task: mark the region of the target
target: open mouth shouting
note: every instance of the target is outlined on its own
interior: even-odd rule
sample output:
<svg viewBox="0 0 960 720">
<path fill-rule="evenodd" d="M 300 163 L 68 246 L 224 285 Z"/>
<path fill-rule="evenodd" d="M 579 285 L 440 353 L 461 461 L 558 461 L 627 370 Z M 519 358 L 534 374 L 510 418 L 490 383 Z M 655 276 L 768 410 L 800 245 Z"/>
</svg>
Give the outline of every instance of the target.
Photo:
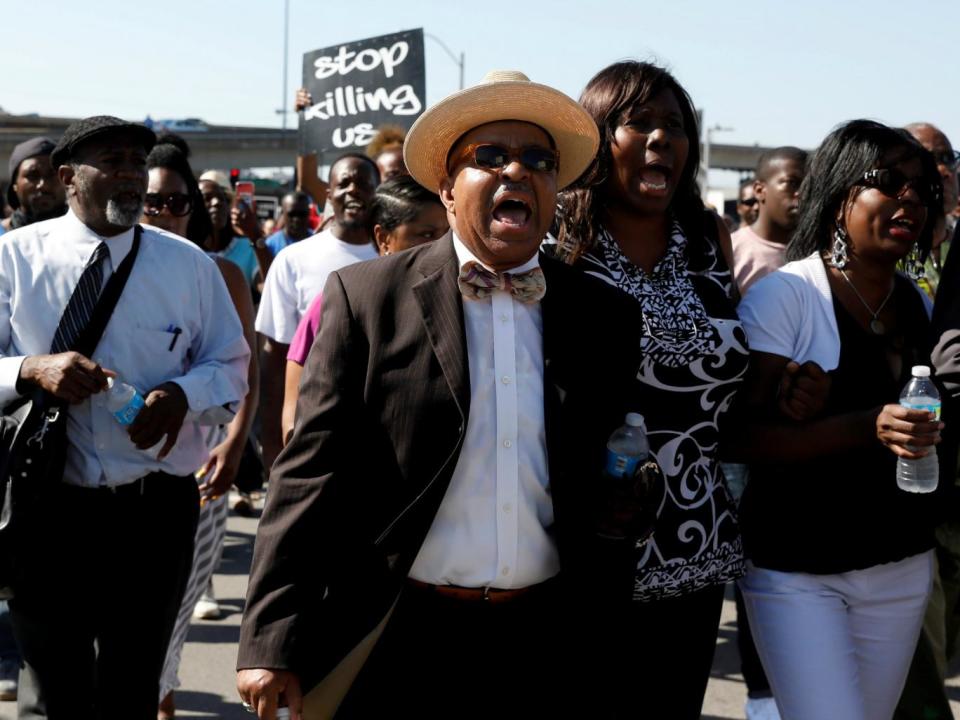
<svg viewBox="0 0 960 720">
<path fill-rule="evenodd" d="M 922 219 L 914 217 L 905 212 L 901 212 L 893 217 L 887 224 L 888 234 L 894 239 L 900 242 L 911 245 L 919 240 L 923 225 Z"/>
<path fill-rule="evenodd" d="M 668 194 L 670 180 L 673 172 L 671 167 L 665 164 L 655 162 L 646 164 L 640 171 L 639 177 L 641 189 L 647 194 L 662 197 Z"/>
<path fill-rule="evenodd" d="M 121 205 L 130 206 L 134 206 L 143 202 L 144 200 L 144 193 L 137 189 L 123 189 L 114 193 L 110 199 Z"/>
<path fill-rule="evenodd" d="M 351 199 L 344 202 L 344 213 L 354 216 L 361 215 L 366 211 L 366 204 L 360 200 Z"/>
<path fill-rule="evenodd" d="M 526 232 L 532 225 L 534 203 L 528 193 L 513 191 L 501 191 L 495 197 L 491 214 L 494 228 L 504 232 Z"/>
</svg>

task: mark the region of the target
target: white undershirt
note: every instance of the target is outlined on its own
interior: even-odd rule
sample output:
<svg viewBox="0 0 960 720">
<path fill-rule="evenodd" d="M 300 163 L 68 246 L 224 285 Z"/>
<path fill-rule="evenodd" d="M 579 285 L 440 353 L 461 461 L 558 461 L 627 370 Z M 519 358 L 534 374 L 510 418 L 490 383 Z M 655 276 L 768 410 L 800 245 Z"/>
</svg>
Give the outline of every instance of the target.
<svg viewBox="0 0 960 720">
<path fill-rule="evenodd" d="M 543 582 L 559 572 L 559 559 L 554 540 L 549 531 L 553 523 L 553 509 L 548 476 L 544 419 L 542 325 L 541 303 L 526 304 L 515 301 L 507 292 L 497 290 L 484 300 L 463 300 L 471 396 L 464 444 L 444 499 L 408 576 L 432 584 L 472 587 L 519 588 Z M 470 260 L 479 262 L 454 234 L 454 246 L 461 267 Z M 539 266 L 537 255 L 513 271 L 522 272 Z"/>
<path fill-rule="evenodd" d="M 756 282 L 738 305 L 737 310 L 747 336 L 751 351 L 775 354 L 802 364 L 811 360 L 828 372 L 837 368 L 841 350 L 839 332 L 827 270 L 818 252 L 804 259 L 791 262 Z M 912 281 L 923 302 L 929 318 L 933 312 L 929 297 Z"/>
</svg>

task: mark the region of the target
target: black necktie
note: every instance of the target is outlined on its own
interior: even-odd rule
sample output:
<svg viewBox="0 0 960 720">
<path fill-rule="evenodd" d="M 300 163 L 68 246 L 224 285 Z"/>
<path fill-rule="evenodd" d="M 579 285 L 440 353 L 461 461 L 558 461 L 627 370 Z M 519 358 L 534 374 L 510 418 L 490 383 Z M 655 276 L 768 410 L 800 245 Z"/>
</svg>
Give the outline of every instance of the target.
<svg viewBox="0 0 960 720">
<path fill-rule="evenodd" d="M 103 282 L 103 260 L 110 256 L 106 243 L 100 242 L 83 272 L 60 320 L 51 349 L 52 354 L 69 351 L 82 331 L 88 324 L 99 297 Z"/>
</svg>

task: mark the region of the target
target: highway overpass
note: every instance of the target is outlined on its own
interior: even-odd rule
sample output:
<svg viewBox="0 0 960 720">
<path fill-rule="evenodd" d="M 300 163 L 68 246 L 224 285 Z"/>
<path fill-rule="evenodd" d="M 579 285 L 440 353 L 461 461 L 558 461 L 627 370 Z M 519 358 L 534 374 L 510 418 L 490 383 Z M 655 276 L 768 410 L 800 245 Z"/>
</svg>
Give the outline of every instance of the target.
<svg viewBox="0 0 960 720">
<path fill-rule="evenodd" d="M 297 131 L 263 128 L 208 126 L 208 131 L 181 133 L 191 147 L 191 165 L 198 173 L 206 169 L 216 169 L 293 166 L 297 150 Z M 56 142 L 73 119 L 61 118 L 0 115 L 0 183 L 8 182 L 8 160 L 13 148 L 19 143 L 31 137 L 43 134 Z"/>
<path fill-rule="evenodd" d="M 208 126 L 206 131 L 181 133 L 192 149 L 191 164 L 197 172 L 213 168 L 226 170 L 230 168 L 292 167 L 297 150 L 297 130 L 223 126 Z M 0 184 L 8 182 L 8 160 L 14 146 L 30 137 L 45 135 L 56 141 L 74 119 L 36 116 L 21 116 L 0 114 Z M 748 172 L 755 167 L 758 156 L 767 148 L 713 143 L 710 148 L 710 168 Z"/>
</svg>

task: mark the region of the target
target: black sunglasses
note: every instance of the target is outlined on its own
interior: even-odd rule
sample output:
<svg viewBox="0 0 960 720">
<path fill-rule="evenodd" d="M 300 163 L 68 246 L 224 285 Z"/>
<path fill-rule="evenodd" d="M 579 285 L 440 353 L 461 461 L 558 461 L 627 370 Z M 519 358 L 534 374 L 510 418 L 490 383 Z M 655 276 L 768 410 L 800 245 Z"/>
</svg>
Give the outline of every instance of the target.
<svg viewBox="0 0 960 720">
<path fill-rule="evenodd" d="M 500 170 L 516 159 L 528 170 L 536 172 L 553 172 L 558 166 L 559 158 L 557 152 L 551 149 L 536 146 L 524 148 L 518 151 L 512 151 L 504 147 L 492 144 L 470 145 L 462 155 L 467 156 L 472 155 L 472 161 L 479 168 L 494 170 Z"/>
<path fill-rule="evenodd" d="M 292 210 L 285 213 L 288 218 L 307 218 L 310 214 L 309 210 Z"/>
<path fill-rule="evenodd" d="M 936 162 L 945 166 L 950 169 L 955 170 L 960 166 L 960 151 L 953 150 L 949 151 L 942 151 L 933 153 Z"/>
<path fill-rule="evenodd" d="M 758 199 L 754 197 L 753 198 L 743 199 L 739 201 L 739 204 L 748 206 L 752 207 L 758 204 Z"/>
<path fill-rule="evenodd" d="M 156 216 L 160 214 L 165 206 L 172 215 L 178 217 L 184 216 L 190 213 L 192 209 L 192 198 L 187 194 L 175 192 L 166 194 L 160 193 L 147 193 L 145 196 L 144 213 L 149 216 Z"/>
<path fill-rule="evenodd" d="M 921 177 L 909 177 L 896 168 L 878 168 L 865 173 L 858 184 L 876 189 L 890 198 L 899 199 L 908 188 L 913 189 L 923 204 L 929 206 L 933 206 L 942 201 L 941 191 L 939 185 L 932 183 Z"/>
</svg>

